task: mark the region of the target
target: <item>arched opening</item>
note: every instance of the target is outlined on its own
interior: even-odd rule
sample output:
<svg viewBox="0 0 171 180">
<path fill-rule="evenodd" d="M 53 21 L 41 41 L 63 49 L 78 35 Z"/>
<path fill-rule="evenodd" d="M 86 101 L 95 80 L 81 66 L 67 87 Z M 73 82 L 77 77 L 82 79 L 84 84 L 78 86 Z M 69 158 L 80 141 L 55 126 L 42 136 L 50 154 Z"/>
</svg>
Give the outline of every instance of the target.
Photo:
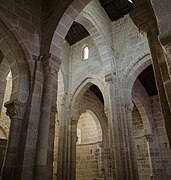
<svg viewBox="0 0 171 180">
<path fill-rule="evenodd" d="M 21 41 L 21 38 L 11 26 L 9 22 L 4 20 L 3 17 L 0 20 L 0 37 L 1 41 L 0 46 L 0 52 L 1 50 L 3 55 L 0 61 L 0 110 L 2 109 L 1 115 L 3 115 L 3 119 L 7 119 L 7 117 L 9 121 L 7 126 L 5 123 L 4 127 L 7 131 L 8 142 L 5 155 L 5 159 L 3 165 L 3 169 L 2 176 L 8 179 L 14 176 L 14 167 L 16 167 L 18 162 L 17 155 L 24 156 L 25 148 L 25 142 L 26 135 L 29 131 L 26 131 L 22 134 L 21 129 L 23 122 L 26 124 L 28 123 L 28 118 L 23 118 L 25 111 L 25 106 L 28 101 L 28 98 L 30 90 L 30 74 L 29 63 L 32 59 L 30 54 L 23 41 Z M 23 135 L 22 143 L 19 141 L 21 136 Z M 12 75 L 7 76 L 10 70 Z M 6 115 L 6 110 L 10 120 Z M 6 108 L 1 108 L 4 106 L 4 102 Z M 10 82 L 8 84 L 8 77 Z M 23 145 L 19 145 L 20 142 Z M 20 149 L 22 146 L 22 150 Z M 31 155 L 34 153 L 30 153 Z"/>
<path fill-rule="evenodd" d="M 83 47 L 83 53 L 82 51 L 83 55 L 83 60 L 87 60 L 89 57 L 89 49 L 87 45 Z"/>
<path fill-rule="evenodd" d="M 141 180 L 145 180 L 151 177 L 155 177 L 166 178 L 164 179 L 170 178 L 170 165 L 166 161 L 170 160 L 171 156 L 165 154 L 170 154 L 170 149 L 168 145 L 168 139 L 166 133 L 166 131 L 162 114 L 159 102 L 158 91 L 156 87 L 156 84 L 154 75 L 152 65 L 147 66 L 139 75 L 134 83 L 132 91 L 133 100 L 134 104 L 134 108 L 132 112 L 133 130 L 134 139 L 138 166 L 139 178 Z"/>
<path fill-rule="evenodd" d="M 73 151 L 72 151 L 73 167 L 75 166 L 76 179 L 81 180 L 88 179 L 88 180 L 104 178 L 110 180 L 113 178 L 112 171 L 111 153 L 110 152 L 109 144 L 108 123 L 107 118 L 104 112 L 104 101 L 103 96 L 99 88 L 95 84 L 88 83 L 83 87 L 76 97 L 73 109 L 74 114 L 76 115 L 72 121 L 72 128 L 71 126 L 72 134 L 72 139 L 75 141 L 72 141 L 72 147 Z"/>
<path fill-rule="evenodd" d="M 136 151 L 137 162 L 139 175 L 139 179 L 142 180 L 149 179 L 150 175 L 152 174 L 151 169 L 150 155 L 149 154 L 147 140 L 145 136 L 144 135 L 144 130 L 143 121 L 139 111 L 135 104 L 134 103 L 134 107 L 132 113 L 133 131 L 134 138 Z"/>
<path fill-rule="evenodd" d="M 10 99 L 12 88 L 12 76 L 11 71 L 10 71 L 7 76 L 5 80 L 3 81 L 4 83 L 4 90 L 6 91 L 2 92 L 3 96 L 4 96 L 3 99 L 1 107 L 2 107 L 0 113 L 1 111 L 0 117 L 0 121 L 2 122 L 0 122 L 3 126 L 0 127 L 0 173 L 2 170 L 3 165 L 5 157 L 5 156 L 7 145 L 8 137 L 9 135 L 10 121 L 9 117 L 6 114 L 6 108 L 4 106 L 5 102 L 9 101 Z"/>
<path fill-rule="evenodd" d="M 78 121 L 77 128 L 77 135 L 76 156 L 76 179 L 78 180 L 91 179 L 100 178 L 98 177 L 103 176 L 102 172 L 104 172 L 102 161 L 102 155 L 103 157 L 102 151 L 103 151 L 101 146 L 102 142 L 102 130 L 99 122 L 96 116 L 92 116 L 89 111 L 85 111 L 87 112 L 82 113 Z M 85 169 L 86 171 L 88 173 L 85 173 Z"/>
</svg>

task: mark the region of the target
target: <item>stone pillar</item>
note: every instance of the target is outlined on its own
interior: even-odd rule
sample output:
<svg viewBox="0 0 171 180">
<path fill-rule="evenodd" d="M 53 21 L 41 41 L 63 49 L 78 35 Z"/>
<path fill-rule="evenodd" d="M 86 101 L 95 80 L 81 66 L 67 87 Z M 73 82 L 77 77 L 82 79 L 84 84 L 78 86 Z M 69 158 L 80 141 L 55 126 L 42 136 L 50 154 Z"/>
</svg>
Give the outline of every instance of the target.
<svg viewBox="0 0 171 180">
<path fill-rule="evenodd" d="M 79 121 L 75 120 L 72 119 L 71 122 L 69 133 L 68 135 L 70 136 L 68 137 L 70 140 L 68 148 L 68 152 L 69 150 L 68 154 L 70 154 L 70 158 L 67 160 L 71 162 L 68 163 L 69 166 L 68 167 L 68 172 L 70 172 L 66 174 L 68 174 L 68 176 L 67 180 L 75 180 L 76 178 L 76 148 L 77 132 L 77 122 Z"/>
<path fill-rule="evenodd" d="M 6 156 L 6 157 L 2 174 L 2 180 L 13 180 L 14 178 L 14 171 L 15 171 L 17 167 L 17 163 L 18 147 L 20 135 L 23 118 L 25 110 L 25 104 L 22 103 L 17 100 L 15 100 L 10 102 L 5 103 L 5 107 L 7 108 L 7 113 L 6 113 L 10 118 L 11 119 L 10 130 L 7 149 Z"/>
<path fill-rule="evenodd" d="M 161 46 L 158 41 L 157 34 L 156 30 L 154 29 L 153 31 L 149 31 L 147 34 L 148 39 L 152 57 L 152 60 L 155 77 L 156 82 L 159 95 L 160 102 L 163 115 L 165 122 L 165 126 L 167 133 L 170 145 L 171 147 L 171 120 L 170 122 L 171 114 L 171 80 L 169 76 L 167 64 L 162 47 Z"/>
<path fill-rule="evenodd" d="M 68 101 L 68 97 L 65 93 L 63 100 L 63 106 L 61 108 L 61 115 L 59 131 L 59 135 L 58 152 L 58 158 L 57 175 L 57 180 L 67 180 L 67 174 L 69 170 L 67 165 L 68 163 L 68 158 L 69 158 L 68 151 L 70 151 L 70 150 L 68 146 L 68 138 L 70 134 L 68 136 L 69 130 L 69 126 L 70 112 L 67 101 Z"/>
<path fill-rule="evenodd" d="M 151 167 L 150 166 L 151 170 L 151 176 L 148 178 L 153 177 L 157 177 L 157 167 L 155 167 L 155 159 L 153 158 L 156 158 L 152 156 L 154 156 L 152 150 L 153 152 L 153 135 L 151 134 L 146 134 L 148 133 L 144 134 L 145 137 L 147 141 L 148 149 L 149 159 Z"/>
<path fill-rule="evenodd" d="M 55 124 L 56 114 L 57 112 L 56 107 L 53 106 L 52 109 L 51 114 L 51 118 L 49 130 L 49 137 L 48 148 L 47 163 L 47 175 L 48 179 L 53 179 L 53 170 L 54 154 L 54 148 L 58 148 L 56 147 L 54 147 L 55 130 Z"/>
<path fill-rule="evenodd" d="M 116 88 L 115 84 L 114 80 L 115 80 L 114 76 L 112 73 L 105 76 L 105 80 L 108 84 L 109 98 L 108 102 L 108 106 L 106 110 L 106 114 L 108 118 L 109 134 L 109 140 L 111 152 L 112 160 L 112 164 L 113 178 L 117 180 L 126 180 L 126 178 L 125 178 L 127 173 L 125 165 L 124 151 L 122 147 L 124 147 L 124 143 L 122 134 L 122 130 L 121 121 L 120 122 L 117 116 L 117 113 L 120 114 L 118 106 L 119 102 L 117 102 L 118 100 L 116 97 L 116 95 L 115 90 L 116 92 L 115 86 Z"/>
<path fill-rule="evenodd" d="M 171 148 L 171 120 L 170 122 L 171 114 L 171 79 L 169 73 L 168 63 L 166 55 L 166 53 L 164 53 L 163 49 L 160 44 L 158 38 L 159 32 L 157 24 L 157 22 L 149 4 L 144 1 L 140 1 L 136 0 L 134 3 L 134 9 L 130 12 L 130 16 L 133 21 L 140 31 L 146 33 L 149 44 L 151 54 L 152 58 L 152 63 L 156 82 L 160 101 L 162 111 L 165 122 L 165 125 L 169 141 L 170 146 Z M 154 0 L 150 0 L 153 1 L 154 3 Z"/>
<path fill-rule="evenodd" d="M 104 178 L 105 180 L 106 177 L 104 163 L 104 158 L 105 154 L 104 147 L 104 143 L 103 142 L 99 142 L 98 144 L 100 148 L 100 151 L 98 155 L 99 155 L 98 162 L 98 168 L 99 174 L 99 178 Z"/>
<path fill-rule="evenodd" d="M 128 149 L 129 147 L 128 151 L 130 159 L 129 164 L 130 162 L 129 168 L 130 166 L 130 174 L 131 180 L 138 180 L 139 178 L 138 172 L 138 168 L 136 156 L 135 145 L 133 135 L 133 130 L 132 117 L 132 113 L 134 105 L 132 102 L 130 103 L 125 105 L 126 122 L 127 126 L 127 131 L 128 135 L 127 133 Z"/>
<path fill-rule="evenodd" d="M 54 148 L 58 148 L 56 147 L 54 147 L 55 133 L 55 123 L 57 111 L 57 94 L 58 80 L 57 82 L 58 77 L 58 73 L 57 72 L 55 79 L 54 77 L 53 90 L 53 97 L 51 105 L 52 109 L 51 107 L 51 115 L 49 131 L 48 149 L 47 164 L 48 167 L 47 168 L 48 179 L 53 179 L 53 170 L 54 154 Z"/>
<path fill-rule="evenodd" d="M 50 54 L 46 56 L 45 55 L 42 61 L 43 68 L 44 72 L 44 82 L 42 99 L 41 108 L 41 113 L 39 125 L 38 141 L 37 145 L 36 158 L 36 164 L 34 178 L 36 180 L 48 180 L 47 173 L 47 163 L 48 147 L 49 133 L 51 114 L 52 105 L 53 95 L 53 90 L 54 76 L 55 78 L 58 71 L 61 62 L 55 57 L 52 55 Z"/>
</svg>

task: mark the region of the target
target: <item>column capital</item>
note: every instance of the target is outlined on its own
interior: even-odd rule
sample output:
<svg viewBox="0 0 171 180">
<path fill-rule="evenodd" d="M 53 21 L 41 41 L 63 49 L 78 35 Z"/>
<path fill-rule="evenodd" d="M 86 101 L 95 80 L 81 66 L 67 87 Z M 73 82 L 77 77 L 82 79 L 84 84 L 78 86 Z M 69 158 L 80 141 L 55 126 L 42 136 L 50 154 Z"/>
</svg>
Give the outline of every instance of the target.
<svg viewBox="0 0 171 180">
<path fill-rule="evenodd" d="M 157 23 L 155 19 L 151 10 L 151 8 L 149 4 L 143 1 L 136 1 L 134 4 L 134 8 L 129 14 L 131 18 L 134 23 L 138 28 L 141 34 L 146 34 L 152 30 L 152 29 L 157 27 Z"/>
<path fill-rule="evenodd" d="M 114 74 L 112 73 L 108 73 L 110 74 L 105 75 L 105 81 L 109 83 L 114 81 Z"/>
<path fill-rule="evenodd" d="M 125 109 L 126 113 L 131 113 L 133 111 L 134 105 L 132 102 L 130 103 L 125 105 Z"/>
<path fill-rule="evenodd" d="M 4 105 L 7 109 L 6 113 L 8 117 L 9 116 L 12 120 L 14 118 L 19 119 L 23 119 L 24 114 L 25 110 L 25 103 L 23 103 L 17 100 L 12 100 L 14 101 L 9 101 L 4 104 L 6 105 Z"/>
<path fill-rule="evenodd" d="M 61 59 L 60 59 L 52 54 L 50 53 L 48 54 L 42 55 L 41 58 L 42 63 L 44 72 L 46 74 L 51 74 L 55 76 L 58 72 L 59 68 L 61 64 Z"/>
<path fill-rule="evenodd" d="M 171 32 L 166 35 L 161 35 L 163 34 L 159 35 L 159 39 L 167 54 L 171 56 Z"/>
</svg>

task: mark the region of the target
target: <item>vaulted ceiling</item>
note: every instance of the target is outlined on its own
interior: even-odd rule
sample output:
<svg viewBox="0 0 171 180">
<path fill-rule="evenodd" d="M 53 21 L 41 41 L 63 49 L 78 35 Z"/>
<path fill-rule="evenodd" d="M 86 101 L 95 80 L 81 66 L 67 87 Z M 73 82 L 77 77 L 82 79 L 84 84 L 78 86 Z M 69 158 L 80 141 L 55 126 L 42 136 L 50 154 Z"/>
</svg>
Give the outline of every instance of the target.
<svg viewBox="0 0 171 180">
<path fill-rule="evenodd" d="M 67 34 L 65 38 L 70 45 L 72 45 L 76 43 L 77 42 L 78 42 L 88 36 L 89 36 L 89 34 L 87 30 L 80 24 L 76 22 L 73 22 L 73 23 Z"/>
<path fill-rule="evenodd" d="M 99 0 L 101 4 L 101 5 L 105 10 L 111 20 L 111 21 L 115 21 L 127 14 L 132 10 L 133 6 L 133 4 L 128 0 Z M 89 34 L 88 32 L 81 24 L 74 22 L 71 27 L 65 39 L 66 39 L 69 44 L 72 45 L 83 39 L 88 36 L 89 36 Z"/>
<path fill-rule="evenodd" d="M 111 21 L 115 21 L 127 14 L 128 14 L 131 9 L 132 11 L 133 5 L 129 0 L 99 0 L 101 4 L 101 5 L 105 10 L 111 20 Z"/>
</svg>

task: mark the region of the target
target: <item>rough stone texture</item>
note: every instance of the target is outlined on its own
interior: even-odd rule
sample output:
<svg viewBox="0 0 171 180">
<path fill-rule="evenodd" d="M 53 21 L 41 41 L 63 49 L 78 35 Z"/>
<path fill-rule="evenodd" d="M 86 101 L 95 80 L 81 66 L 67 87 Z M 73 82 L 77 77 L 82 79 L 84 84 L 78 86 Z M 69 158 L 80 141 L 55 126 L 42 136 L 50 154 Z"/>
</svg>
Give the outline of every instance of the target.
<svg viewBox="0 0 171 180">
<path fill-rule="evenodd" d="M 115 179 L 120 180 L 145 180 L 151 178 L 171 180 L 171 157 L 170 150 L 171 138 L 170 113 L 170 56 L 169 52 L 170 14 L 170 1 L 161 2 L 151 0 L 155 16 L 151 19 L 150 12 L 144 13 L 151 8 L 149 4 L 138 9 L 137 0 L 135 0 L 134 10 L 140 14 L 138 18 L 126 16 L 112 23 L 98 0 L 88 1 L 83 0 L 65 1 L 52 0 L 48 1 L 10 0 L 1 0 L 0 5 L 0 108 L 1 113 L 0 130 L 0 135 L 7 138 L 9 123 L 3 107 L 4 101 L 10 100 L 11 104 L 7 103 L 8 113 L 12 120 L 16 120 L 11 124 L 9 135 L 9 144 L 7 149 L 6 168 L 2 175 L 8 180 L 28 179 L 47 180 L 53 179 L 66 180 Z M 152 63 L 158 88 L 158 96 L 149 97 L 144 87 L 137 79 L 138 75 Z M 65 37 L 74 20 L 80 23 L 89 31 L 90 36 L 71 46 L 65 41 Z M 25 112 L 12 106 L 16 101 L 26 105 Z M 89 59 L 83 60 L 83 50 L 86 44 L 89 49 Z M 7 75 L 11 70 L 12 78 L 9 86 Z M 95 94 L 91 89 L 92 84 L 98 86 Z M 147 36 L 140 34 L 139 30 L 146 30 Z M 158 34 L 160 41 L 167 51 L 163 50 L 158 40 Z M 88 112 L 90 116 L 81 116 Z M 7 178 L 10 174 L 12 168 L 12 176 Z M 18 125 L 17 118 L 21 120 Z"/>
<path fill-rule="evenodd" d="M 80 117 L 78 121 L 77 128 L 77 139 L 78 137 L 76 148 L 76 179 L 80 180 L 83 179 L 91 179 L 98 178 L 100 174 L 101 168 L 98 166 L 101 166 L 100 157 L 101 156 L 100 152 L 100 148 L 98 144 L 99 143 L 102 141 L 102 132 L 99 132 L 98 129 L 100 128 L 96 127 L 101 125 L 99 124 L 96 125 L 96 123 L 91 115 L 90 116 L 88 112 L 84 112 Z M 85 173 L 85 168 L 87 171 L 87 173 Z M 80 131 L 80 135 L 79 133 Z"/>
<path fill-rule="evenodd" d="M 1 18 L 4 20 L 8 20 L 14 29 L 22 38 L 24 43 L 26 43 L 28 47 L 32 54 L 39 55 L 40 49 L 40 43 L 39 45 L 40 37 L 40 31 L 41 21 L 40 17 L 41 13 L 40 1 L 32 1 L 28 2 L 27 0 L 23 1 L 19 1 L 11 0 L 7 1 L 3 0 L 2 2 L 1 0 L 0 6 Z"/>
<path fill-rule="evenodd" d="M 154 123 L 154 128 L 155 128 L 158 141 L 159 145 L 159 150 L 161 161 L 162 167 L 162 172 L 165 176 L 166 179 L 169 179 L 171 176 L 171 159 L 170 155 L 171 151 L 169 145 L 168 138 L 166 134 L 166 131 L 163 118 L 161 111 L 159 102 L 159 98 L 156 96 L 154 96 L 150 98 L 153 115 Z"/>
<path fill-rule="evenodd" d="M 133 119 L 133 124 L 135 144 L 136 148 L 137 160 L 139 175 L 139 179 L 142 180 L 149 179 L 149 178 L 151 174 L 150 160 L 149 156 L 147 141 L 144 135 L 144 131 L 142 119 L 140 114 L 137 108 L 134 105 L 134 109 L 132 113 Z"/>
</svg>

